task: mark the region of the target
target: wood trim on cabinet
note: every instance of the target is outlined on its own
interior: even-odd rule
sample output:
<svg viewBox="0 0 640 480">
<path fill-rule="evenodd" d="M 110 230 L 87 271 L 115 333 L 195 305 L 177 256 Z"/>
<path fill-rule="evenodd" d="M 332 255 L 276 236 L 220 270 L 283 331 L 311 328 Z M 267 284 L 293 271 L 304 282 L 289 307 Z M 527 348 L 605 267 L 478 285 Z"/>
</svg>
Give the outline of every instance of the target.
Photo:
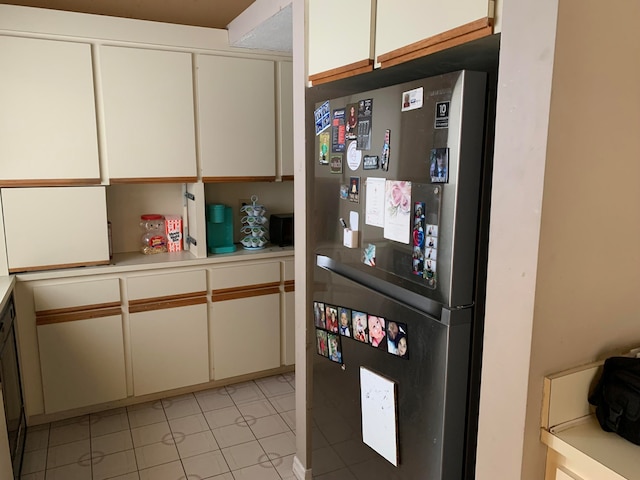
<svg viewBox="0 0 640 480">
<path fill-rule="evenodd" d="M 0 180 L 0 188 L 11 187 L 47 187 L 51 186 L 53 187 L 58 186 L 101 185 L 101 178 L 84 178 L 82 179 L 14 179 L 16 180 L 4 179 Z"/>
<path fill-rule="evenodd" d="M 372 59 L 366 59 L 347 65 L 340 67 L 315 74 L 309 76 L 309 80 L 313 86 L 316 86 L 325 83 L 354 76 L 373 71 L 373 67 L 374 63 Z"/>
<path fill-rule="evenodd" d="M 294 181 L 294 175 L 282 175 L 281 177 L 281 181 Z"/>
<path fill-rule="evenodd" d="M 276 182 L 276 176 L 224 176 L 222 177 L 203 177 L 202 179 L 203 183 L 211 183 L 234 182 Z"/>
<path fill-rule="evenodd" d="M 51 316 L 69 314 L 83 311 L 92 310 L 96 310 L 110 308 L 120 307 L 121 303 L 118 301 L 114 302 L 110 302 L 97 304 L 87 304 L 78 306 L 44 310 L 36 310 L 36 316 Z"/>
<path fill-rule="evenodd" d="M 274 282 L 270 283 L 242 286 L 230 288 L 214 290 L 212 291 L 211 298 L 212 302 L 222 301 L 264 295 L 275 294 L 280 293 L 280 282 Z"/>
<path fill-rule="evenodd" d="M 48 325 L 51 324 L 75 321 L 121 315 L 122 311 L 120 307 L 118 307 L 89 310 L 80 311 L 69 313 L 46 315 L 40 313 L 36 313 L 36 326 Z"/>
<path fill-rule="evenodd" d="M 148 184 L 152 183 L 156 184 L 163 183 L 197 183 L 197 176 L 191 177 L 149 177 L 127 178 L 110 178 L 110 184 Z"/>
<path fill-rule="evenodd" d="M 142 304 L 129 306 L 129 313 L 135 313 L 180 307 L 203 304 L 207 304 L 207 298 L 203 296 L 204 297 L 195 297 L 173 300 Z"/>
<path fill-rule="evenodd" d="M 284 291 L 286 292 L 290 292 L 295 291 L 295 282 L 294 280 L 284 281 Z"/>
<path fill-rule="evenodd" d="M 72 268 L 90 266 L 108 265 L 110 263 L 108 259 L 104 261 L 88 262 L 82 262 L 65 264 L 47 265 L 24 267 L 13 267 L 8 269 L 9 273 L 15 273 L 35 271 L 48 270 L 60 269 L 67 268 Z"/>
<path fill-rule="evenodd" d="M 135 306 L 153 303 L 163 303 L 177 301 L 191 298 L 202 297 L 206 298 L 207 292 L 206 290 L 204 291 L 192 292 L 181 294 L 157 297 L 151 297 L 139 299 L 131 300 L 128 302 L 130 307 Z"/>
<path fill-rule="evenodd" d="M 493 34 L 493 19 L 489 17 L 485 17 L 480 19 L 441 33 L 381 55 L 377 59 L 381 64 L 381 68 L 387 68 L 449 48 Z"/>
</svg>

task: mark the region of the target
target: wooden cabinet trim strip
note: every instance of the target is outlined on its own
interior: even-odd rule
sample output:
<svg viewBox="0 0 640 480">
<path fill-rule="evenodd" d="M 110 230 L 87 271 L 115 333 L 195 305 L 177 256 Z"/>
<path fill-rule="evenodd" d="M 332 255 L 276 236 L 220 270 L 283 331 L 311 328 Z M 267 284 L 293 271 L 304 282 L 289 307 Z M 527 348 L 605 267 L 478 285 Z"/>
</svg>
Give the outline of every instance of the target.
<svg viewBox="0 0 640 480">
<path fill-rule="evenodd" d="M 276 294 L 280 292 L 280 282 L 274 282 L 260 285 L 245 286 L 226 289 L 221 289 L 212 291 L 211 300 L 213 302 L 257 296 L 263 295 Z"/>
<path fill-rule="evenodd" d="M 78 312 L 90 310 L 94 310 L 118 307 L 119 308 L 122 304 L 119 302 L 105 302 L 107 303 L 93 304 L 89 304 L 71 307 L 60 308 L 56 309 L 42 310 L 36 310 L 36 317 L 68 314 Z"/>
<path fill-rule="evenodd" d="M 294 181 L 294 175 L 284 175 L 282 176 L 281 177 L 281 181 Z"/>
<path fill-rule="evenodd" d="M 109 265 L 109 260 L 104 261 L 86 262 L 71 263 L 67 264 L 45 265 L 39 266 L 19 267 L 15 267 L 9 268 L 9 273 L 16 273 L 33 271 L 50 270 L 68 268 L 72 268 L 90 266 Z"/>
<path fill-rule="evenodd" d="M 164 303 L 176 301 L 193 298 L 202 297 L 206 298 L 207 292 L 206 290 L 204 291 L 192 292 L 181 294 L 157 297 L 153 297 L 131 300 L 128 302 L 130 307 L 135 306 L 147 304 L 160 303 Z"/>
<path fill-rule="evenodd" d="M 128 178 L 110 178 L 110 184 L 147 184 L 154 183 L 152 184 L 167 183 L 197 183 L 197 176 L 191 177 L 150 177 Z"/>
<path fill-rule="evenodd" d="M 378 60 L 381 64 L 381 68 L 385 68 L 449 48 L 489 35 L 493 34 L 493 18 L 485 17 L 475 21 L 422 40 L 378 56 Z"/>
<path fill-rule="evenodd" d="M 373 71 L 373 60 L 369 59 L 348 65 L 309 76 L 309 80 L 312 84 L 314 86 L 354 76 Z"/>
<path fill-rule="evenodd" d="M 152 303 L 148 303 L 137 305 L 129 305 L 129 313 L 135 313 L 180 307 L 203 304 L 207 303 L 207 297 L 193 297 L 177 300 L 165 301 Z"/>
<path fill-rule="evenodd" d="M 14 179 L 16 180 L 4 179 L 0 180 L 0 188 L 9 187 L 38 187 L 61 186 L 98 185 L 102 184 L 100 178 L 88 178 L 84 179 Z"/>
<path fill-rule="evenodd" d="M 36 314 L 36 326 L 48 325 L 51 324 L 75 321 L 112 316 L 121 315 L 122 311 L 120 307 L 116 307 L 112 308 L 107 308 L 92 310 L 87 310 L 70 313 L 66 313 L 53 315 L 43 315 L 39 313 Z"/>
<path fill-rule="evenodd" d="M 202 177 L 203 183 L 211 183 L 234 182 L 276 182 L 276 176 L 226 176 L 224 177 Z"/>
<path fill-rule="evenodd" d="M 295 291 L 295 281 L 293 280 L 289 280 L 291 281 L 285 281 L 284 284 L 284 291 L 286 292 L 290 292 Z"/>
</svg>

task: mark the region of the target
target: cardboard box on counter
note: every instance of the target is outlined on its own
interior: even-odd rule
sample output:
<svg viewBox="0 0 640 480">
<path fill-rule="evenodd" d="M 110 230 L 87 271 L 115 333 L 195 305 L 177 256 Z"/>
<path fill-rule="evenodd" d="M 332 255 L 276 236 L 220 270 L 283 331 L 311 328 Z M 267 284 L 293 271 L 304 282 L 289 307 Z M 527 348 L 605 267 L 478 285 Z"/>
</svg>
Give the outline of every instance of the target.
<svg viewBox="0 0 640 480">
<path fill-rule="evenodd" d="M 183 250 L 182 242 L 183 238 L 183 234 L 182 232 L 183 226 L 182 217 L 178 215 L 165 215 L 165 231 L 167 239 L 167 252 L 175 252 Z"/>
</svg>

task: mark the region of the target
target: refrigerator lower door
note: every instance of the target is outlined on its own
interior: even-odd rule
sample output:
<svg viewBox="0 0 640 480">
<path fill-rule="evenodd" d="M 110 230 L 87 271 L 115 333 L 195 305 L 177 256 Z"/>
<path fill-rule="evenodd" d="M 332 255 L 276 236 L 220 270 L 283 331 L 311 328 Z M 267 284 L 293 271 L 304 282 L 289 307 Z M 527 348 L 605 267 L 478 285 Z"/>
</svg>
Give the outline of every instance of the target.
<svg viewBox="0 0 640 480">
<path fill-rule="evenodd" d="M 459 480 L 463 474 L 469 355 L 472 309 L 442 310 L 439 319 L 406 304 L 403 300 L 385 295 L 380 286 L 371 288 L 329 269 L 316 266 L 314 301 L 383 317 L 387 320 L 404 324 L 408 341 L 408 359 L 349 337 L 340 336 L 343 363 L 338 363 L 316 352 L 313 364 L 313 410 L 312 466 L 313 478 L 356 479 Z M 363 441 L 362 407 L 360 377 L 361 366 L 395 383 L 397 466 L 389 462 Z M 315 322 L 310 328 L 318 331 Z"/>
</svg>

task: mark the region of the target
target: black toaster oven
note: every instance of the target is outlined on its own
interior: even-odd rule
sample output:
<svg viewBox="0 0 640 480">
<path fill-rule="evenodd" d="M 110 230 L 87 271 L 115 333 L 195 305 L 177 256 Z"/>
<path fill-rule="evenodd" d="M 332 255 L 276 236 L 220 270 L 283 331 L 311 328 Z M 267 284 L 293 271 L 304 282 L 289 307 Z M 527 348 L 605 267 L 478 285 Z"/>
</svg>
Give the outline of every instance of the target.
<svg viewBox="0 0 640 480">
<path fill-rule="evenodd" d="M 284 214 L 270 214 L 269 228 L 270 242 L 281 247 L 288 246 L 292 246 L 294 243 L 294 217 L 293 213 L 288 213 Z"/>
</svg>

